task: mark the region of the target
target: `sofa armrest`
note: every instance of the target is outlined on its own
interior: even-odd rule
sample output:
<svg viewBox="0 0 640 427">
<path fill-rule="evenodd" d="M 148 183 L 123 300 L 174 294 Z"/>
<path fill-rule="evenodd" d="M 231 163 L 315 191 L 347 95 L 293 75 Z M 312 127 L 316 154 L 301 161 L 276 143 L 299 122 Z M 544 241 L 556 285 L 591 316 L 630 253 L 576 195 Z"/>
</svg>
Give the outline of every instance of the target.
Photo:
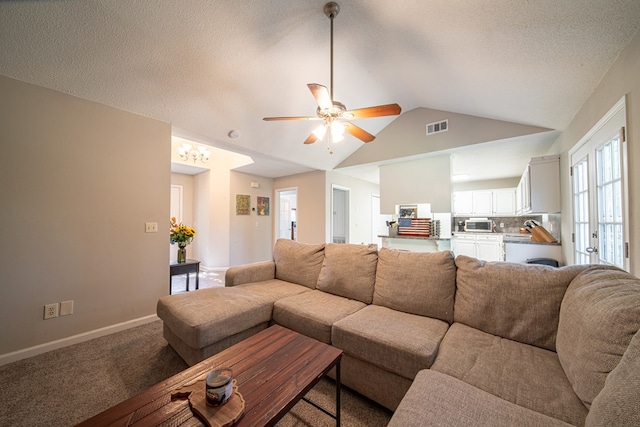
<svg viewBox="0 0 640 427">
<path fill-rule="evenodd" d="M 275 277 L 275 261 L 264 261 L 255 263 L 231 267 L 225 272 L 225 286 L 229 287 L 247 283 L 256 282 L 274 279 Z"/>
<path fill-rule="evenodd" d="M 469 426 L 478 427 L 510 427 L 514 426 L 527 427 L 541 426 L 566 427 L 571 425 L 564 422 L 520 406 L 502 399 L 455 378 L 437 371 L 427 369 L 421 371 L 417 374 L 413 383 L 400 403 L 387 427 L 398 427 L 427 425 L 431 427 Z"/>
</svg>

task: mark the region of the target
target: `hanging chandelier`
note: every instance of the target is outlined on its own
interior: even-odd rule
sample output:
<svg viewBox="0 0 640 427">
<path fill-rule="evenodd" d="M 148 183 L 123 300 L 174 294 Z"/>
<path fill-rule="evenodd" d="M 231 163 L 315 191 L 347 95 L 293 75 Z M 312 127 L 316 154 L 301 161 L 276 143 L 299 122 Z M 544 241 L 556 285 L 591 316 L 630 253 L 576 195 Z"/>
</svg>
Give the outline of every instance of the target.
<svg viewBox="0 0 640 427">
<path fill-rule="evenodd" d="M 206 163 L 209 159 L 211 155 L 211 152 L 201 145 L 195 148 L 190 145 L 185 143 L 178 148 L 178 152 L 182 160 L 187 161 L 192 159 L 195 164 L 198 160 L 203 163 Z"/>
</svg>

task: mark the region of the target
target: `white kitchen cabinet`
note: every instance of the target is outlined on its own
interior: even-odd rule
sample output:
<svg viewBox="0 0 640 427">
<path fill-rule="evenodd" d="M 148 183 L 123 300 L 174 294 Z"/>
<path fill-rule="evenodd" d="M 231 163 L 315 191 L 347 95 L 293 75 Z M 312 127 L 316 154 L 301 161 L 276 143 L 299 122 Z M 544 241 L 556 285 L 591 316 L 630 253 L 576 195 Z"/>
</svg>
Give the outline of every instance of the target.
<svg viewBox="0 0 640 427">
<path fill-rule="evenodd" d="M 452 239 L 452 249 L 455 255 L 464 255 L 472 257 L 476 257 L 476 246 L 475 235 L 466 235 L 455 235 Z"/>
<path fill-rule="evenodd" d="M 517 188 L 516 207 L 516 213 L 519 215 L 537 213 L 553 213 L 560 212 L 560 175 L 559 156 L 545 156 L 531 159 L 521 178 Z"/>
<path fill-rule="evenodd" d="M 454 214 L 458 216 L 474 216 L 478 217 L 497 216 L 511 216 L 515 215 L 515 189 L 511 188 L 509 189 L 500 189 L 467 191 L 460 191 L 454 192 Z"/>
<path fill-rule="evenodd" d="M 511 188 L 509 189 L 500 189 L 492 191 L 492 209 L 493 215 L 506 216 L 511 216 L 515 215 L 516 209 L 516 203 L 515 201 L 516 193 L 515 189 Z"/>
<path fill-rule="evenodd" d="M 493 214 L 493 199 L 491 190 L 484 190 L 480 191 L 472 191 L 473 209 L 473 214 L 485 216 Z"/>
<path fill-rule="evenodd" d="M 467 233 L 465 234 L 457 234 L 452 239 L 452 249 L 455 255 L 465 255 L 487 261 L 504 261 L 504 253 L 503 236 L 499 234 L 477 234 Z"/>
<path fill-rule="evenodd" d="M 501 235 L 478 235 L 476 238 L 476 258 L 487 261 L 504 261 L 504 255 L 503 244 Z"/>
<path fill-rule="evenodd" d="M 459 191 L 453 193 L 454 207 L 454 214 L 462 216 L 473 215 L 473 191 Z"/>
</svg>

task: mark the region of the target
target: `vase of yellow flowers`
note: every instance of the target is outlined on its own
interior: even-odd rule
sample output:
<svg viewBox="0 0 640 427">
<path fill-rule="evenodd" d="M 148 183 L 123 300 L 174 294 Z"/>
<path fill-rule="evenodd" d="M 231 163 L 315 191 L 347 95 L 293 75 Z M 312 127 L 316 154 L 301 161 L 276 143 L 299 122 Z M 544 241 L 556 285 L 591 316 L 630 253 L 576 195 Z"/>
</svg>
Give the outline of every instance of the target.
<svg viewBox="0 0 640 427">
<path fill-rule="evenodd" d="M 185 226 L 182 222 L 178 224 L 176 218 L 172 217 L 170 221 L 170 240 L 171 244 L 178 244 L 177 262 L 182 263 L 186 262 L 186 246 L 192 242 L 196 232 L 194 228 Z"/>
</svg>

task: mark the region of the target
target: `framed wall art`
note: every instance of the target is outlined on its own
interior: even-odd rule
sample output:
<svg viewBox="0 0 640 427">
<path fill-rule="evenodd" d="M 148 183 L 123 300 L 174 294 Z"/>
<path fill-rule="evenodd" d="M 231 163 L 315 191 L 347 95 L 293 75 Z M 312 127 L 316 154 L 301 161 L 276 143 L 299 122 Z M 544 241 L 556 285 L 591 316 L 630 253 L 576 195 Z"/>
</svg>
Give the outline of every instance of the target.
<svg viewBox="0 0 640 427">
<path fill-rule="evenodd" d="M 267 197 L 257 196 L 257 215 L 260 216 L 268 216 L 269 214 L 269 197 Z"/>
<path fill-rule="evenodd" d="M 236 197 L 236 215 L 249 215 L 250 213 L 250 195 L 243 195 L 237 194 Z"/>
</svg>

